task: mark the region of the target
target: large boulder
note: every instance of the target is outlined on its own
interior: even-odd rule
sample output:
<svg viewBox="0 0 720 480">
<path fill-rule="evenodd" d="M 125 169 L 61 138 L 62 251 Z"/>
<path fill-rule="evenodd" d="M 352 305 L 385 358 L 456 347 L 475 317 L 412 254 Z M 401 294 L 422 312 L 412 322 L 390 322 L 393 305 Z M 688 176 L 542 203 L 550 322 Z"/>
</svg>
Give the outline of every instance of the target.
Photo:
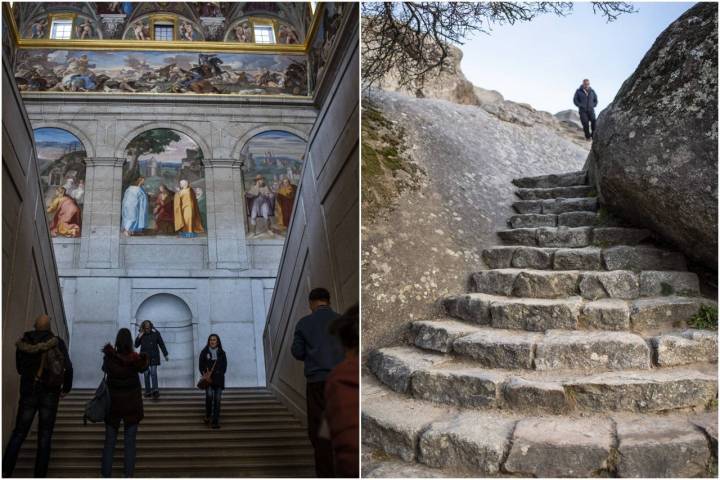
<svg viewBox="0 0 720 480">
<path fill-rule="evenodd" d="M 623 84 L 611 105 L 602 112 L 598 120 L 598 128 L 586 166 L 600 196 L 601 203 L 610 211 L 639 226 L 646 226 L 691 257 L 712 269 L 717 269 L 718 162 L 718 63 L 717 4 L 701 2 L 691 8 L 673 23 L 659 36 L 634 73 Z"/>
</svg>

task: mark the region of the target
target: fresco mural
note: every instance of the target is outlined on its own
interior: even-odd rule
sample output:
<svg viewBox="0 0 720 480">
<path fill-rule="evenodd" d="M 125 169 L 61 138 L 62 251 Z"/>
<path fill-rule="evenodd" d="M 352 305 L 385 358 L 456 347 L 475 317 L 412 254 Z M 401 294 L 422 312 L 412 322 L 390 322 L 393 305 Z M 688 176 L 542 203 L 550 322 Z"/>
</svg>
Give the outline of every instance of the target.
<svg viewBox="0 0 720 480">
<path fill-rule="evenodd" d="M 207 208 L 205 198 L 205 181 L 202 164 L 203 154 L 195 142 L 185 134 L 169 129 L 153 129 L 142 133 L 130 142 L 126 150 L 127 159 L 123 168 L 123 177 L 121 213 L 121 232 L 127 236 L 135 236 L 174 235 L 189 238 L 205 234 L 207 227 Z"/>
<path fill-rule="evenodd" d="M 244 160 L 244 180 L 246 207 L 246 213 L 248 217 L 249 233 L 250 238 L 272 238 L 277 235 L 285 236 L 292 217 L 292 210 L 303 164 L 306 142 L 293 134 L 283 131 L 268 131 L 255 136 L 247 143 L 242 152 Z"/>
<path fill-rule="evenodd" d="M 327 61 L 330 57 L 335 45 L 336 34 L 343 23 L 344 18 L 348 15 L 352 8 L 356 8 L 358 6 L 352 3 L 332 2 L 322 3 L 322 14 L 323 16 L 317 31 L 313 39 L 311 47 L 308 53 L 308 61 L 311 83 L 310 90 L 314 91 L 316 87 L 322 79 Z"/>
<path fill-rule="evenodd" d="M 76 238 L 81 236 L 82 224 L 82 211 L 84 203 L 86 166 L 85 161 L 86 153 L 82 144 L 78 138 L 65 130 L 54 128 L 40 128 L 33 131 L 37 153 L 38 167 L 50 233 L 54 237 Z"/>
<path fill-rule="evenodd" d="M 58 50 L 34 49 L 18 51 L 14 76 L 21 91 L 43 91 L 165 93 L 219 94 L 242 95 L 308 95 L 306 56 L 305 55 L 198 53 L 181 52 Z"/>
</svg>

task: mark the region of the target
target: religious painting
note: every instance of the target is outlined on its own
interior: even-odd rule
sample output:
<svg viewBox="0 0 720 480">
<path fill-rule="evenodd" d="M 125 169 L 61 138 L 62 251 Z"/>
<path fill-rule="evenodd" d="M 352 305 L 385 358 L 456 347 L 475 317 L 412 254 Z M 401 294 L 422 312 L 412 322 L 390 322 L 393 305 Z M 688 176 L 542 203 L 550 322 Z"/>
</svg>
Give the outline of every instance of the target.
<svg viewBox="0 0 720 480">
<path fill-rule="evenodd" d="M 56 237 L 76 238 L 81 236 L 82 224 L 82 213 L 84 202 L 86 166 L 85 161 L 86 153 L 80 140 L 72 134 L 64 130 L 56 128 L 39 128 L 34 131 L 37 158 L 44 203 L 51 236 Z"/>
<path fill-rule="evenodd" d="M 33 20 L 35 21 L 30 22 L 28 31 L 25 33 L 24 37 L 27 38 L 28 37 L 32 39 L 40 39 L 47 38 L 49 33 L 48 20 L 46 16 L 44 16 Z"/>
<path fill-rule="evenodd" d="M 126 150 L 126 161 L 123 168 L 121 230 L 126 236 L 149 235 L 170 235 L 190 238 L 205 234 L 207 227 L 206 189 L 202 163 L 203 157 L 202 151 L 192 139 L 183 133 L 169 129 L 154 129 L 143 132 L 130 142 Z"/>
<path fill-rule="evenodd" d="M 190 41 L 203 40 L 202 35 L 195 27 L 190 21 L 183 20 L 179 23 L 178 30 L 178 39 L 182 41 Z"/>
<path fill-rule="evenodd" d="M 324 2 L 318 5 L 322 10 L 322 18 L 319 25 L 311 46 L 308 52 L 308 59 L 311 81 L 310 91 L 315 90 L 323 77 L 327 62 L 331 56 L 335 46 L 337 33 L 342 25 L 344 20 L 352 8 L 357 8 L 357 4 L 338 2 Z"/>
<path fill-rule="evenodd" d="M 252 24 L 249 20 L 240 20 L 229 27 L 226 33 L 225 41 L 230 42 L 250 43 L 254 43 L 254 32 Z"/>
<path fill-rule="evenodd" d="M 130 40 L 152 40 L 150 32 L 150 26 L 148 18 L 142 18 L 130 24 L 130 28 L 128 28 L 124 35 L 123 39 Z"/>
<path fill-rule="evenodd" d="M 75 32 L 72 38 L 75 39 L 85 40 L 90 39 L 96 39 L 100 38 L 98 31 L 97 24 L 88 17 L 81 16 L 77 16 L 74 20 L 73 24 Z"/>
<path fill-rule="evenodd" d="M 248 220 L 250 238 L 273 238 L 277 236 L 285 236 L 292 218 L 292 211 L 301 174 L 306 146 L 306 142 L 295 135 L 284 131 L 268 131 L 253 137 L 245 146 L 242 153 L 244 161 L 244 180 L 246 211 Z"/>
<path fill-rule="evenodd" d="M 295 29 L 290 25 L 283 23 L 281 23 L 278 28 L 277 37 L 277 43 L 282 44 L 300 44 L 299 36 Z"/>
<path fill-rule="evenodd" d="M 206 53 L 135 51 L 112 51 L 21 49 L 18 53 L 15 70 L 16 83 L 21 91 L 70 91 L 74 92 L 171 93 L 249 95 L 307 95 L 307 61 L 304 55 L 244 53 Z"/>
</svg>

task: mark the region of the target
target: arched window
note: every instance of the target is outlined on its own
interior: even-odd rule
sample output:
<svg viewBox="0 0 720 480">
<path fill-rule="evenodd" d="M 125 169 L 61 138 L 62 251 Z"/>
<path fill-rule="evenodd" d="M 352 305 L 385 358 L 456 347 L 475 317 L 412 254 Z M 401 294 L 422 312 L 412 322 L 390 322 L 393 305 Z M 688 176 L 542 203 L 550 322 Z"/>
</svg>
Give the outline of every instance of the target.
<svg viewBox="0 0 720 480">
<path fill-rule="evenodd" d="M 306 146 L 306 142 L 295 135 L 285 131 L 275 130 L 261 133 L 250 139 L 242 150 L 245 165 L 244 180 L 246 207 L 250 236 L 256 238 L 272 238 L 276 236 L 285 236 L 292 217 L 292 210 L 302 168 Z"/>
<path fill-rule="evenodd" d="M 205 234 L 207 226 L 206 218 L 207 214 L 204 172 L 202 163 L 203 153 L 196 143 L 185 134 L 171 129 L 160 128 L 145 131 L 133 139 L 126 148 L 126 161 L 123 168 L 121 230 L 126 236 L 143 235 L 177 235 L 183 237 L 194 237 Z"/>
<path fill-rule="evenodd" d="M 34 130 L 34 134 L 40 179 L 43 190 L 45 207 L 52 237 L 76 238 L 81 236 L 82 222 L 82 213 L 85 195 L 86 153 L 82 142 L 74 135 L 65 130 L 57 128 L 40 128 Z"/>
</svg>

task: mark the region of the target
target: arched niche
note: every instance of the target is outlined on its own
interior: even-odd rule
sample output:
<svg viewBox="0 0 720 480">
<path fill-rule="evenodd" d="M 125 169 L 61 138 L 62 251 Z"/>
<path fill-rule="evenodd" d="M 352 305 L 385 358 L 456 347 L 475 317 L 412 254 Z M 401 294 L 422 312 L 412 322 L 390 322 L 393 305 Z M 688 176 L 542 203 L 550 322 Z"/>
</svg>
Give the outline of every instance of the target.
<svg viewBox="0 0 720 480">
<path fill-rule="evenodd" d="M 168 128 L 155 128 L 141 132 L 129 142 L 125 149 L 126 160 L 123 166 L 123 177 L 121 211 L 121 231 L 129 236 L 138 235 L 150 236 L 159 235 L 174 235 L 192 237 L 205 234 L 207 226 L 207 214 L 206 189 L 203 162 L 203 152 L 194 140 L 184 133 Z M 192 197 L 187 193 L 193 191 Z M 179 229 L 179 224 L 184 225 Z"/>
<path fill-rule="evenodd" d="M 139 333 L 139 328 L 143 321 L 150 320 L 161 335 L 168 351 L 169 361 L 165 362 L 163 358 L 158 374 L 159 387 L 189 387 L 193 385 L 194 371 L 195 344 L 192 312 L 188 305 L 180 298 L 168 293 L 159 293 L 149 297 L 142 302 L 135 313 L 135 334 Z"/>
<path fill-rule="evenodd" d="M 244 178 L 246 213 L 248 219 L 249 237 L 254 238 L 267 238 L 284 237 L 290 225 L 296 192 L 302 170 L 306 146 L 306 141 L 292 133 L 281 130 L 270 130 L 255 135 L 245 144 L 241 152 L 244 165 Z"/>
<path fill-rule="evenodd" d="M 86 153 L 83 143 L 74 135 L 66 130 L 52 127 L 44 127 L 33 130 L 44 204 L 51 236 L 56 237 L 76 238 L 81 236 L 82 226 L 82 212 L 84 207 L 86 170 Z"/>
</svg>

